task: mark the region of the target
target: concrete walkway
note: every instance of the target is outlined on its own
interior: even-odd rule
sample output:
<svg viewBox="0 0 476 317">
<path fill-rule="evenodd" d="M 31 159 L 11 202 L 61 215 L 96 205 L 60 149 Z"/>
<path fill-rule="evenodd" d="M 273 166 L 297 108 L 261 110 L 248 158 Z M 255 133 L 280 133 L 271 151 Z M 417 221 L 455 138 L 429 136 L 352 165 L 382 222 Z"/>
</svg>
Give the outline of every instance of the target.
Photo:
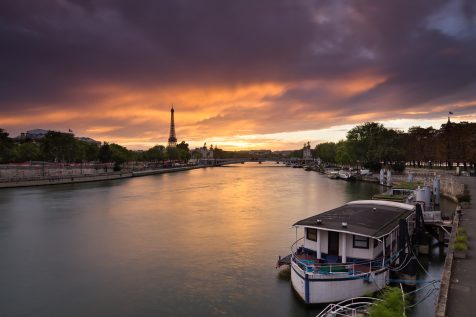
<svg viewBox="0 0 476 317">
<path fill-rule="evenodd" d="M 460 227 L 464 227 L 468 233 L 468 240 L 469 248 L 466 259 L 454 259 L 447 304 L 446 316 L 453 317 L 457 317 L 476 316 L 476 177 L 460 177 L 459 181 L 468 185 L 471 195 L 472 202 L 469 209 L 463 209 L 463 214 L 460 221 Z"/>
</svg>

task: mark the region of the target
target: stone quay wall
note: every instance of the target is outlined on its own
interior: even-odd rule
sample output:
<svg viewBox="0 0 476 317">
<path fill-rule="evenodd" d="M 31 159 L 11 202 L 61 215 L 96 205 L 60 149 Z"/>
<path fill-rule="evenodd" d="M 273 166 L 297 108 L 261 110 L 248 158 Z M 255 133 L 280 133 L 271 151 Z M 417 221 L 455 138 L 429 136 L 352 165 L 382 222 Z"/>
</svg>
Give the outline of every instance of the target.
<svg viewBox="0 0 476 317">
<path fill-rule="evenodd" d="M 441 193 L 454 200 L 459 196 L 464 194 L 465 190 L 465 186 L 459 181 L 459 177 L 463 176 L 456 176 L 454 171 L 443 170 L 421 169 L 406 169 L 405 174 L 399 175 L 392 175 L 392 180 L 395 185 L 395 183 L 406 182 L 408 179 L 408 173 L 413 173 L 413 182 L 422 182 L 424 185 L 432 187 L 435 176 L 438 176 L 440 179 L 440 185 Z"/>
<path fill-rule="evenodd" d="M 45 164 L 10 164 L 0 165 L 0 181 L 14 181 L 35 179 L 55 177 L 83 176 L 88 175 L 99 175 L 113 172 L 113 163 L 101 164 L 69 164 L 47 163 Z"/>
</svg>

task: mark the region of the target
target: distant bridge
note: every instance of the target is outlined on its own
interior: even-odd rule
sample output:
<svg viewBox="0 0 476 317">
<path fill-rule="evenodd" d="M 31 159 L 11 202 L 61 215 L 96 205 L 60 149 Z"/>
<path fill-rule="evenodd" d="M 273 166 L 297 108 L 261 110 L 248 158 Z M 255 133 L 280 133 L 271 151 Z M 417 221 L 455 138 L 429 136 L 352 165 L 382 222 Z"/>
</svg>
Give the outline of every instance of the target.
<svg viewBox="0 0 476 317">
<path fill-rule="evenodd" d="M 198 164 L 202 165 L 219 166 L 232 164 L 236 164 L 250 162 L 271 162 L 295 164 L 306 164 L 317 163 L 316 159 L 313 159 L 289 158 L 235 158 L 231 159 L 199 159 Z"/>
</svg>

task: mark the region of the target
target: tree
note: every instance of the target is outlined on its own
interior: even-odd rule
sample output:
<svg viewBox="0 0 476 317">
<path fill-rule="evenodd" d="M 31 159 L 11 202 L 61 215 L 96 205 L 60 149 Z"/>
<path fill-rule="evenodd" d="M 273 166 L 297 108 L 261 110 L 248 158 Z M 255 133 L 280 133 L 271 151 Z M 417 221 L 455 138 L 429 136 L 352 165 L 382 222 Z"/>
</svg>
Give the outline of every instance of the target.
<svg viewBox="0 0 476 317">
<path fill-rule="evenodd" d="M 98 158 L 102 163 L 111 162 L 112 160 L 112 153 L 109 145 L 107 142 L 103 142 L 105 143 L 100 147 L 98 154 Z"/>
<path fill-rule="evenodd" d="M 179 152 L 176 147 L 167 147 L 166 151 L 167 157 L 169 160 L 173 160 L 174 161 L 180 159 Z"/>
<path fill-rule="evenodd" d="M 375 157 L 374 161 L 382 162 L 385 164 L 390 164 L 395 165 L 395 163 L 400 162 L 405 160 L 405 152 L 404 135 L 402 132 L 391 129 L 384 129 L 380 134 L 375 147 Z"/>
<path fill-rule="evenodd" d="M 330 163 L 335 163 L 336 161 L 336 144 L 333 142 L 325 142 L 327 143 L 323 143 L 316 145 L 315 150 L 317 157 L 319 157 L 322 161 Z"/>
<path fill-rule="evenodd" d="M 336 148 L 336 162 L 343 165 L 351 164 L 353 163 L 353 159 L 351 153 L 350 154 L 349 142 L 345 141 L 342 140 L 337 143 Z"/>
<path fill-rule="evenodd" d="M 19 144 L 16 148 L 16 161 L 20 162 L 24 162 L 38 160 L 41 158 L 41 153 L 40 146 L 37 144 L 33 142 L 26 142 Z"/>
<path fill-rule="evenodd" d="M 145 156 L 146 160 L 151 161 L 161 161 L 165 160 L 166 155 L 165 151 L 165 147 L 161 145 L 157 145 L 147 150 Z"/>
<path fill-rule="evenodd" d="M 127 161 L 129 161 L 133 160 L 134 156 L 132 152 L 126 148 L 117 144 L 113 143 L 109 145 L 109 146 L 111 153 L 111 160 L 117 164 L 121 164 Z"/>
<path fill-rule="evenodd" d="M 99 145 L 96 143 L 94 143 L 80 142 L 82 149 L 83 153 L 82 160 L 90 162 L 95 161 L 98 159 L 99 149 Z"/>
<path fill-rule="evenodd" d="M 78 142 L 71 133 L 65 133 L 53 131 L 49 131 L 41 141 L 41 148 L 44 159 L 57 162 L 57 161 L 64 162 L 71 162 L 75 161 L 78 156 L 79 150 Z"/>
<path fill-rule="evenodd" d="M 4 130 L 0 128 L 0 163 L 7 163 L 12 161 L 14 157 L 14 144 L 13 140 L 9 137 L 9 133 L 8 133 Z"/>
<path fill-rule="evenodd" d="M 459 123 L 452 123 L 452 129 L 450 137 L 450 148 L 452 151 L 452 158 L 458 163 L 463 163 L 464 167 L 467 168 L 467 163 L 471 161 L 471 154 L 475 151 L 473 146 L 476 136 L 476 123 L 461 122 Z"/>
<path fill-rule="evenodd" d="M 427 162 L 431 160 L 437 160 L 436 150 L 437 138 L 437 131 L 431 127 L 427 128 L 423 128 L 417 126 L 409 128 L 408 132 L 405 137 L 406 156 L 406 160 L 413 162 L 414 167 L 416 165 L 420 166 L 422 162 Z"/>
<path fill-rule="evenodd" d="M 404 137 L 403 139 L 404 134 L 392 129 L 387 129 L 381 124 L 374 122 L 369 122 L 357 126 L 350 130 L 347 135 L 348 151 L 351 156 L 353 161 L 361 161 L 364 165 L 376 167 L 379 166 L 382 161 L 385 164 L 390 164 L 404 160 L 405 156 Z"/>
<path fill-rule="evenodd" d="M 178 154 L 179 159 L 186 162 L 191 158 L 191 156 L 188 143 L 187 143 L 183 141 L 181 143 L 177 144 L 177 148 Z"/>
<path fill-rule="evenodd" d="M 290 155 L 288 155 L 292 158 L 302 158 L 303 156 L 303 151 L 301 148 L 300 150 L 296 150 L 292 151 Z"/>
<path fill-rule="evenodd" d="M 377 156 L 378 149 L 377 148 L 378 144 L 381 139 L 381 135 L 385 129 L 382 124 L 377 123 L 373 122 L 369 122 L 357 126 L 352 129 L 347 133 L 347 137 L 349 152 L 352 153 L 355 159 L 365 163 L 372 161 L 379 161 L 379 158 Z"/>
</svg>

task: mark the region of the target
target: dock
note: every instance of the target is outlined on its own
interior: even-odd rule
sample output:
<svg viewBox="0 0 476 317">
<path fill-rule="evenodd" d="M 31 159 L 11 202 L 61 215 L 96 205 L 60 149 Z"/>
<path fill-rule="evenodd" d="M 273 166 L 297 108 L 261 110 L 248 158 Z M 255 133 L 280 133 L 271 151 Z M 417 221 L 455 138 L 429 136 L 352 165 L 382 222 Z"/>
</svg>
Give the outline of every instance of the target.
<svg viewBox="0 0 476 317">
<path fill-rule="evenodd" d="M 286 265 L 290 266 L 291 264 L 291 260 L 292 254 L 290 254 L 288 255 L 283 257 L 279 256 L 276 266 L 276 268 L 278 268 L 284 265 Z"/>
</svg>

